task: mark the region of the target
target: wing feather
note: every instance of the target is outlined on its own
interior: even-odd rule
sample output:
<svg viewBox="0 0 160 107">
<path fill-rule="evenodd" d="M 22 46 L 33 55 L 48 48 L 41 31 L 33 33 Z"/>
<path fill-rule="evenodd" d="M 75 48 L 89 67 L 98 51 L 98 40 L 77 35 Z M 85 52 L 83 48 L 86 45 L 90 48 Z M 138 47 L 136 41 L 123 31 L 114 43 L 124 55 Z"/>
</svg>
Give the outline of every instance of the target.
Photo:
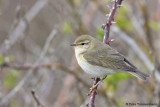
<svg viewBox="0 0 160 107">
<path fill-rule="evenodd" d="M 134 66 L 127 60 L 126 59 L 125 57 L 115 50 L 109 47 L 107 48 L 109 49 L 104 48 L 107 50 L 101 49 L 100 49 L 97 51 L 94 50 L 84 55 L 84 57 L 88 62 L 89 63 L 93 65 L 101 66 L 104 67 L 117 70 L 130 71 L 135 71 L 136 67 Z"/>
</svg>

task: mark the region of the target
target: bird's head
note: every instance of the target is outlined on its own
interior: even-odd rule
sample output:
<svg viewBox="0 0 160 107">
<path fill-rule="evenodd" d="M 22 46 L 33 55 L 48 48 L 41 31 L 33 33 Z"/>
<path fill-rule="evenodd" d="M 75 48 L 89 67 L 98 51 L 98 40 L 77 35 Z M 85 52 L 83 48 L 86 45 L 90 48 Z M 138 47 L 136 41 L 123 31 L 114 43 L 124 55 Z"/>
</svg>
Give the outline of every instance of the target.
<svg viewBox="0 0 160 107">
<path fill-rule="evenodd" d="M 93 47 L 92 45 L 94 41 L 94 38 L 88 35 L 82 35 L 78 37 L 73 44 L 70 45 L 73 46 L 74 46 L 76 54 L 81 54 L 87 52 L 87 50 L 88 50 Z"/>
</svg>

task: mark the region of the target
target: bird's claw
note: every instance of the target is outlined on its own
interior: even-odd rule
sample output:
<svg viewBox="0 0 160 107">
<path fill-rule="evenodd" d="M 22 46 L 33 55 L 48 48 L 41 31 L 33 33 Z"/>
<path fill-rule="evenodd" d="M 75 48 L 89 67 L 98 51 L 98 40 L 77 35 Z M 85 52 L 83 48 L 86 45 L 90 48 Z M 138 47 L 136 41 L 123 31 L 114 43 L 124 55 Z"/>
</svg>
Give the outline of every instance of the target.
<svg viewBox="0 0 160 107">
<path fill-rule="evenodd" d="M 90 88 L 90 92 L 89 95 L 93 92 L 95 92 L 97 95 L 97 90 L 95 86 Z"/>
</svg>

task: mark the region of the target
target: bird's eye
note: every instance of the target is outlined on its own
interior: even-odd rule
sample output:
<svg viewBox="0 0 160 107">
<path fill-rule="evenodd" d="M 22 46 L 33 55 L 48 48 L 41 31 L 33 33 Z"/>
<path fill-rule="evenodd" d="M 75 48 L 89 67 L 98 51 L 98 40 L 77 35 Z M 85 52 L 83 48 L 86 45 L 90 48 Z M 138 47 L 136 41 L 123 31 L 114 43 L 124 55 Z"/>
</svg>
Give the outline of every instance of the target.
<svg viewBox="0 0 160 107">
<path fill-rule="evenodd" d="M 81 43 L 81 45 L 85 45 L 85 43 Z"/>
</svg>

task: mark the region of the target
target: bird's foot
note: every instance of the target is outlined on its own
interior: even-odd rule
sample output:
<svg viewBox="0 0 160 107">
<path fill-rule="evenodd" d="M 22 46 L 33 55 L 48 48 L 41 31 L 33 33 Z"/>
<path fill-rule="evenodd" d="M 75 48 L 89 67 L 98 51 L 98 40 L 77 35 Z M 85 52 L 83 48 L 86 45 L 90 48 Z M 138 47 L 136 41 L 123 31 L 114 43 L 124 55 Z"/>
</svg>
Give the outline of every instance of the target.
<svg viewBox="0 0 160 107">
<path fill-rule="evenodd" d="M 103 78 L 94 85 L 94 86 L 90 88 L 90 94 L 89 92 L 88 96 L 93 92 L 95 92 L 97 95 L 97 89 L 98 85 L 108 76 L 106 76 Z M 96 78 L 91 78 L 94 79 Z"/>
<path fill-rule="evenodd" d="M 90 95 L 92 92 L 96 92 L 97 94 L 97 86 L 103 81 L 99 81 L 97 84 L 90 88 Z"/>
<path fill-rule="evenodd" d="M 90 93 L 87 95 L 89 95 L 93 92 L 95 92 L 97 95 L 97 89 L 96 88 L 98 87 L 91 87 L 90 89 Z"/>
</svg>

